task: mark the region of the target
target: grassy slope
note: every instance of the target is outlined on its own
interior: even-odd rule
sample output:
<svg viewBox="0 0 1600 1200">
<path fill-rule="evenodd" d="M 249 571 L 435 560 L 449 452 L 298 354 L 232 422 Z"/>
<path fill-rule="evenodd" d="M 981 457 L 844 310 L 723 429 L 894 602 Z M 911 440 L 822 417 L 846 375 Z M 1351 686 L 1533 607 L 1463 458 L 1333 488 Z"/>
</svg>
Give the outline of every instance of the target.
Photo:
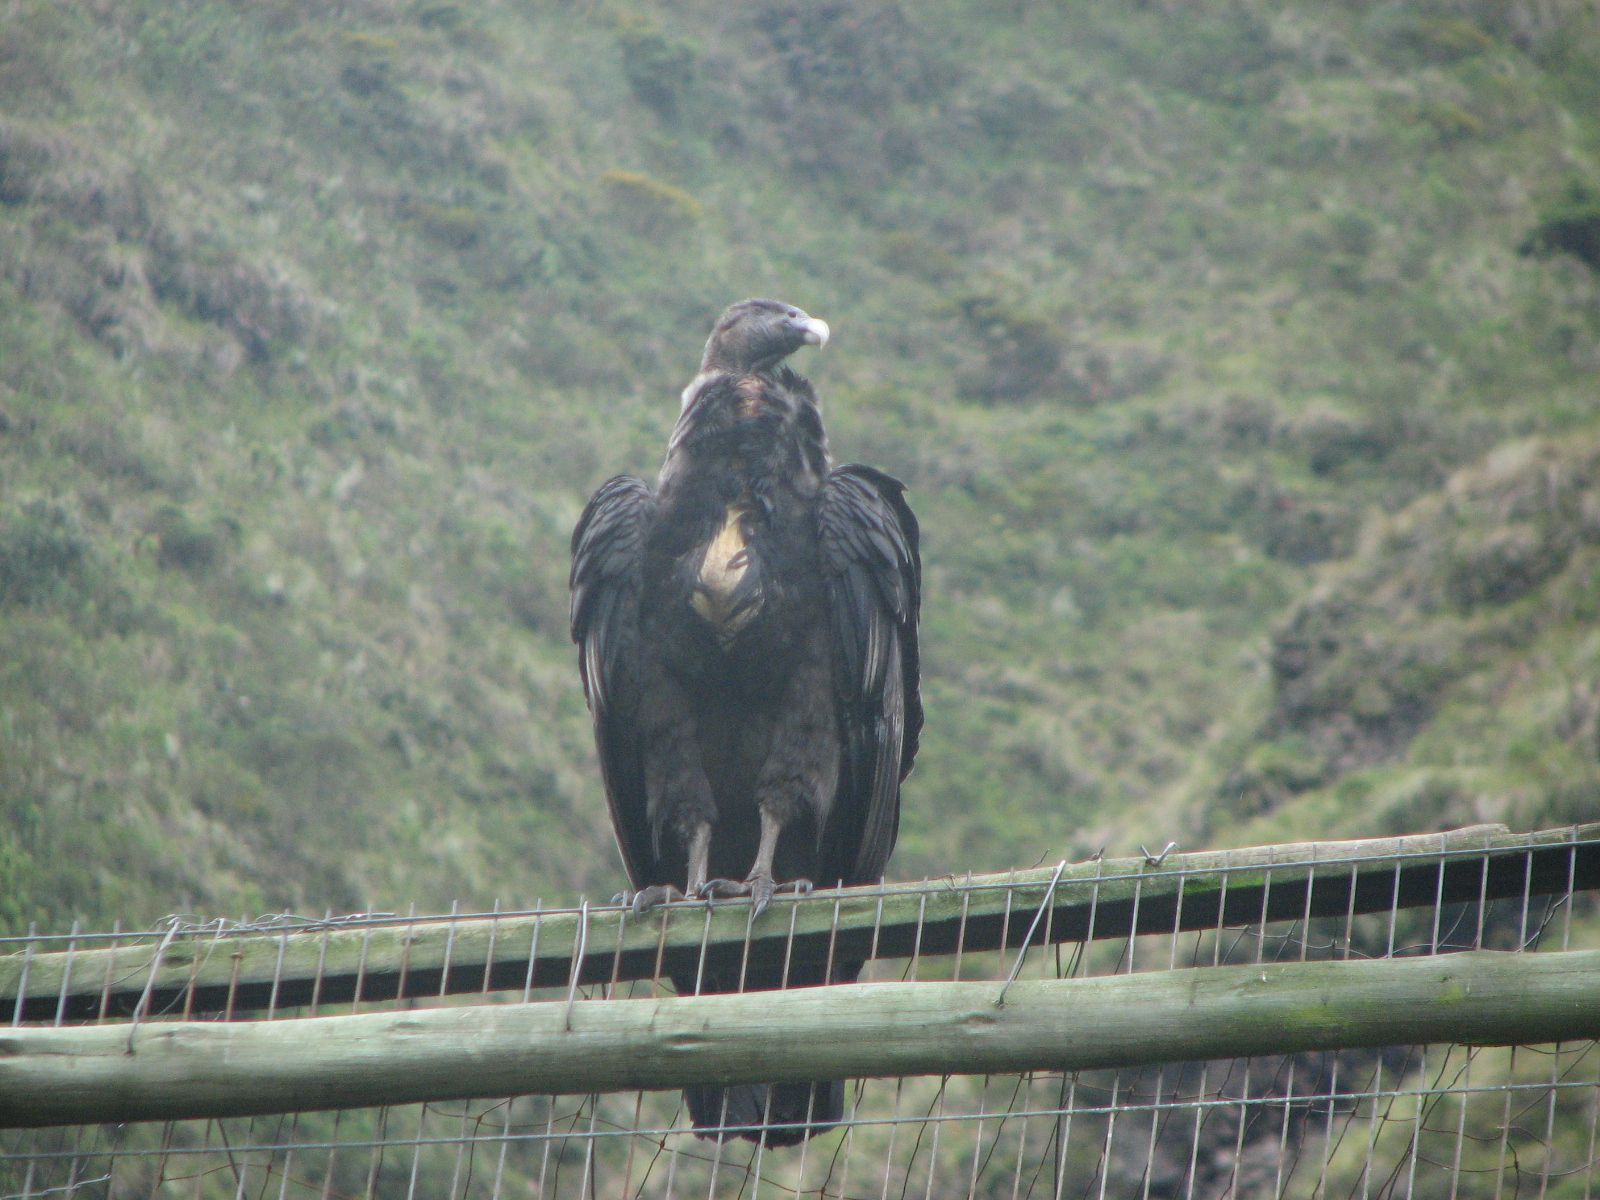
<svg viewBox="0 0 1600 1200">
<path fill-rule="evenodd" d="M 619 885 L 564 625 L 565 538 L 586 493 L 608 473 L 653 470 L 709 317 L 739 294 L 777 293 L 828 317 L 840 338 L 803 365 L 825 393 L 836 452 L 904 475 L 926 528 L 929 737 L 908 797 L 898 875 L 987 869 L 1133 842 L 1366 833 L 1506 814 L 1530 824 L 1592 811 L 1596 771 L 1593 610 L 1600 296 L 1576 259 L 1519 257 L 1515 248 L 1569 181 L 1595 178 L 1598 36 L 1554 5 L 1196 4 L 1174 13 L 846 1 L 725 13 L 715 4 L 514 5 L 149 2 L 61 6 L 23 2 L 0 38 L 0 925 L 149 920 L 167 911 L 512 903 Z"/>
</svg>

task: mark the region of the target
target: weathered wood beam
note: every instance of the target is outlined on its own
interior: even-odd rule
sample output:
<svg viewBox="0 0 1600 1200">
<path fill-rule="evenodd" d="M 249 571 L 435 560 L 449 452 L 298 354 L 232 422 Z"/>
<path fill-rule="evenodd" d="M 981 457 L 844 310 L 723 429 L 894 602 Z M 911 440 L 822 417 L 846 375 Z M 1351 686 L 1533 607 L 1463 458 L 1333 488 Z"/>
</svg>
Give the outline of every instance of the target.
<svg viewBox="0 0 1600 1200">
<path fill-rule="evenodd" d="M 694 998 L 493 1005 L 248 1022 L 194 1022 L 0 1029 L 0 1127 L 218 1117 L 538 1093 L 586 1093 L 715 1083 L 929 1074 L 1075 1070 L 1344 1048 L 1440 1042 L 1479 1044 L 1543 1043 L 1600 1036 L 1600 951 L 1513 953 L 1480 951 L 1421 958 L 1210 967 L 1071 980 L 1017 981 L 1004 991 L 998 982 L 871 984 Z"/>
<path fill-rule="evenodd" d="M 535 988 L 568 985 L 576 956 L 582 984 L 650 978 L 666 970 L 693 973 L 699 964 L 737 970 L 743 954 L 791 955 L 793 961 L 824 961 L 831 953 L 861 958 L 982 951 L 1022 946 L 1035 913 L 1044 910 L 1033 944 L 1180 931 L 1446 903 L 1539 896 L 1600 887 L 1600 823 L 1523 834 L 1492 824 L 1437 834 L 1346 842 L 1318 842 L 1172 855 L 1158 865 L 1134 858 L 1040 868 L 999 874 L 823 892 L 804 899 L 780 898 L 752 924 L 747 901 L 669 905 L 640 919 L 614 907 L 515 916 L 399 919 L 280 933 L 185 932 L 168 940 L 0 957 L 0 1021 L 78 1020 L 136 1012 L 239 1015 L 270 1008 L 522 989 L 531 981 Z"/>
</svg>

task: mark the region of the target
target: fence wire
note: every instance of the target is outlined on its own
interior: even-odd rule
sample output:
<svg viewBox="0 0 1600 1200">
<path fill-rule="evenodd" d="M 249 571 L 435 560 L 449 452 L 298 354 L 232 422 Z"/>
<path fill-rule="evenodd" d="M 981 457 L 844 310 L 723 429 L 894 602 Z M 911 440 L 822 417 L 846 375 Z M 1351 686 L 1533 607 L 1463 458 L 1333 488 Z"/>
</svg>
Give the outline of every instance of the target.
<svg viewBox="0 0 1600 1200">
<path fill-rule="evenodd" d="M 1600 1195 L 1600 1050 L 1589 1041 L 1508 1047 L 1400 1046 L 1063 1073 L 852 1080 L 840 1127 L 791 1149 L 694 1137 L 677 1091 L 502 1098 L 198 1121 L 146 1122 L 0 1132 L 0 1200 L 40 1197 L 324 1198 L 681 1197 L 825 1197 L 846 1200 L 1198 1198 L 1581 1198 Z M 27 971 L 13 997 L 0 996 L 0 1022 L 15 1026 L 156 1021 L 207 1016 L 264 1020 L 464 1003 L 579 1003 L 670 994 L 670 984 L 651 977 L 581 985 L 577 968 L 564 979 L 537 977 L 539 927 L 572 910 L 264 918 L 228 923 L 174 917 L 157 930 L 33 934 L 0 947 L 25 964 L 69 955 L 56 1012 L 43 1018 L 23 1004 Z M 1442 865 L 1434 901 L 1397 903 L 1380 912 L 1345 911 L 1317 916 L 1308 897 L 1301 914 L 1242 921 L 1222 902 L 1215 926 L 1190 929 L 1182 917 L 1185 890 L 1218 878 L 1178 870 L 1171 930 L 1152 932 L 1138 905 L 1116 909 L 1123 928 L 1093 927 L 1089 940 L 1062 943 L 1051 928 L 1055 892 L 1075 888 L 1092 911 L 1111 877 L 1052 881 L 1045 900 L 1005 907 L 1000 935 L 969 945 L 963 923 L 951 952 L 925 953 L 920 918 L 908 954 L 871 959 L 864 981 L 1059 979 L 1273 962 L 1396 958 L 1490 948 L 1532 954 L 1600 945 L 1600 901 L 1569 869 L 1566 886 L 1465 902 L 1447 900 Z M 531 920 L 534 931 L 521 987 L 494 986 L 487 967 L 475 995 L 454 982 L 447 997 L 385 999 L 322 1000 L 322 966 L 314 969 L 308 1004 L 279 1005 L 292 980 L 275 980 L 266 1004 L 246 1014 L 223 1005 L 206 1014 L 178 998 L 153 1007 L 154 969 L 132 1014 L 114 1015 L 109 974 L 98 1016 L 73 1018 L 67 997 L 72 955 L 110 947 L 156 947 L 182 959 L 242 937 L 276 936 L 282 946 L 342 931 Z M 993 888 L 946 879 L 926 884 L 930 896 Z M 1396 861 L 1391 855 L 1328 866 L 1351 872 Z M 828 905 L 822 893 L 792 905 Z"/>
</svg>

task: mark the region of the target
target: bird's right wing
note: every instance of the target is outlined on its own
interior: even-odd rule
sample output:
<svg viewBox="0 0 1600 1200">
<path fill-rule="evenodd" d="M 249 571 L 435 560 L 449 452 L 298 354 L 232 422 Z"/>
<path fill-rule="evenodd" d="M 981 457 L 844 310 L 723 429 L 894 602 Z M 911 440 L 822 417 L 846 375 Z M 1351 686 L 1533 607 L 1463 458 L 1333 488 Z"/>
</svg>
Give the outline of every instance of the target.
<svg viewBox="0 0 1600 1200">
<path fill-rule="evenodd" d="M 844 748 L 839 791 L 829 824 L 834 843 L 825 879 L 831 883 L 835 872 L 848 883 L 872 882 L 880 877 L 894 846 L 898 825 L 900 784 L 909 772 L 917 750 L 923 717 L 920 697 L 918 633 L 921 581 L 918 526 L 897 479 L 869 467 L 854 464 L 838 467 L 829 476 L 818 498 L 817 524 L 822 565 L 828 591 L 836 702 Z"/>
<path fill-rule="evenodd" d="M 571 634 L 579 649 L 580 674 L 594 723 L 603 781 L 617 839 L 630 879 L 637 888 L 647 882 L 641 873 L 653 859 L 639 723 L 640 661 L 639 607 L 644 534 L 655 503 L 646 485 L 636 477 L 618 476 L 604 483 L 587 504 L 572 537 L 571 600 Z"/>
</svg>

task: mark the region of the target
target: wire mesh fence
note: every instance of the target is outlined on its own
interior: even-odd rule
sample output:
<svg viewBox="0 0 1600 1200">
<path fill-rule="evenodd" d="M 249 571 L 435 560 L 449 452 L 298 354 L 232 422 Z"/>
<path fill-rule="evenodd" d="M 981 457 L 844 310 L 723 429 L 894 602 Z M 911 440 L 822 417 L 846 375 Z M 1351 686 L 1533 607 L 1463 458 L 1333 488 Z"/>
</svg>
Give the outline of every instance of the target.
<svg viewBox="0 0 1600 1200">
<path fill-rule="evenodd" d="M 1555 1044 L 1385 1046 L 1016 1074 L 924 1074 L 850 1081 L 839 1127 L 791 1148 L 694 1136 L 679 1091 L 503 1096 L 201 1119 L 60 1125 L 0 1132 L 0 1197 L 70 1196 L 281 1197 L 925 1197 L 1587 1197 L 1599 1194 L 1600 1052 L 1587 1036 Z M 0 1008 L 14 1030 L 100 1025 L 134 1033 L 185 1020 L 266 1022 L 446 1006 L 540 1004 L 567 1011 L 595 1001 L 669 995 L 662 963 L 694 961 L 708 979 L 719 954 L 747 962 L 753 953 L 830 953 L 865 943 L 868 981 L 987 981 L 1000 1001 L 1016 981 L 1086 979 L 1299 962 L 1389 961 L 1489 949 L 1538 957 L 1600 945 L 1600 827 L 1533 835 L 1389 841 L 1329 855 L 1327 846 L 1136 860 L 779 900 L 758 924 L 742 903 L 686 904 L 640 918 L 614 905 L 440 916 L 382 914 L 230 923 L 171 919 L 161 929 L 11 938 L 0 979 Z M 781 1036 L 825 1041 L 829 1029 L 799 1027 Z M 12 1097 L 10 1112 L 27 1115 L 28 1097 Z"/>
</svg>

